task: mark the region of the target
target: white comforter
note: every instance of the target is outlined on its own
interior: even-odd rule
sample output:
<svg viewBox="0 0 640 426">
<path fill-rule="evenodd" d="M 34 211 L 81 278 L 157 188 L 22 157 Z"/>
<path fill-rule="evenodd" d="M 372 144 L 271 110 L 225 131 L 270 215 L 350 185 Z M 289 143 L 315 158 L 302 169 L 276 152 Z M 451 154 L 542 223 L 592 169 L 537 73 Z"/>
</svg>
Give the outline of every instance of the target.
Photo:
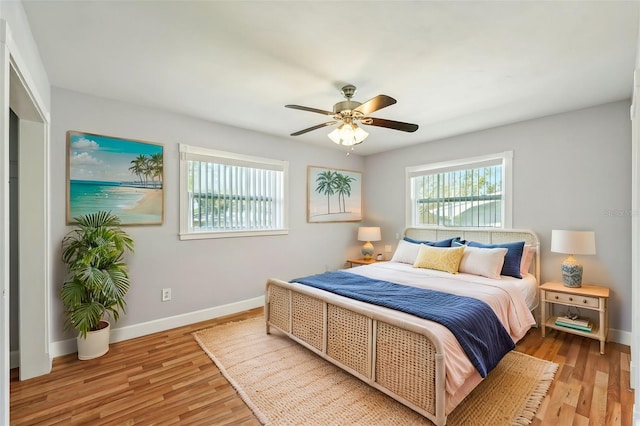
<svg viewBox="0 0 640 426">
<path fill-rule="evenodd" d="M 376 279 L 423 288 L 427 288 L 460 295 L 473 297 L 487 303 L 494 311 L 515 342 L 522 338 L 535 323 L 535 319 L 529 310 L 521 292 L 515 284 L 509 280 L 496 280 L 469 274 L 452 274 L 426 269 L 414 268 L 408 264 L 393 262 L 385 262 L 344 270 L 348 272 Z M 446 404 L 455 406 L 467 393 L 466 387 L 462 385 L 475 375 L 475 381 L 479 381 L 479 374 L 469 360 L 453 334 L 445 327 L 440 324 L 401 313 L 396 315 L 412 317 L 411 322 L 419 321 L 431 323 L 427 326 L 442 340 L 445 350 L 446 392 L 454 398 Z M 461 389 L 465 389 L 462 395 L 455 396 Z M 388 308 L 378 308 L 388 312 Z"/>
</svg>

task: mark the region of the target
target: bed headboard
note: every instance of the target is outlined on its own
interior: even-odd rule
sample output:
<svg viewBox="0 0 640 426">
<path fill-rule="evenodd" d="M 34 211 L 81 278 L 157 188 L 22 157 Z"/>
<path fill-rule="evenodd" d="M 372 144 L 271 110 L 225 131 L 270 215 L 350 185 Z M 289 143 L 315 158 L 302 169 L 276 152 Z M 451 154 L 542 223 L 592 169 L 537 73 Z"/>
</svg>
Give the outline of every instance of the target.
<svg viewBox="0 0 640 426">
<path fill-rule="evenodd" d="M 533 232 L 529 230 L 517 229 L 508 229 L 486 228 L 482 229 L 474 228 L 438 227 L 420 227 L 418 228 L 405 228 L 403 236 L 418 240 L 425 240 L 436 241 L 450 238 L 459 237 L 465 240 L 479 242 L 485 244 L 495 244 L 520 241 L 525 241 L 525 243 L 535 248 L 535 252 L 530 270 L 540 284 L 540 243 L 537 235 Z"/>
</svg>

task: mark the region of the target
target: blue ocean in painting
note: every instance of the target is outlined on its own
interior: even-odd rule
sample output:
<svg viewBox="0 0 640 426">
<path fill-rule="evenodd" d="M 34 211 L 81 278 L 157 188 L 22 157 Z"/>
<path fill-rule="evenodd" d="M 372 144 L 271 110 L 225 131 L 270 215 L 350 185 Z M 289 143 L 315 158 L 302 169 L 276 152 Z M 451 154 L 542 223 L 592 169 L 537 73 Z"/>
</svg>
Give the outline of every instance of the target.
<svg viewBox="0 0 640 426">
<path fill-rule="evenodd" d="M 76 180 L 71 180 L 69 190 L 70 214 L 71 218 L 101 210 L 110 211 L 120 217 L 122 224 L 158 222 L 161 218 L 156 214 L 147 214 L 134 211 L 138 203 L 144 196 L 146 191 L 153 188 L 144 187 L 134 182 L 130 183 Z"/>
</svg>

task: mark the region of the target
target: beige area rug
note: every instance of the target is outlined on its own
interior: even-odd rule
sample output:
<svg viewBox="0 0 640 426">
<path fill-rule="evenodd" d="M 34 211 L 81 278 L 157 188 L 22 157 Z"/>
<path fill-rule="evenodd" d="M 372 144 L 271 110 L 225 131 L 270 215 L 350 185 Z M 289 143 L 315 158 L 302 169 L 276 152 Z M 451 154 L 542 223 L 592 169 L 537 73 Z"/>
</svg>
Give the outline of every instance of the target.
<svg viewBox="0 0 640 426">
<path fill-rule="evenodd" d="M 316 355 L 272 328 L 272 334 L 267 336 L 263 317 L 222 325 L 194 333 L 195 338 L 263 424 L 278 425 L 432 425 L 429 420 Z M 487 378 L 448 416 L 447 425 L 496 425 L 529 424 L 552 381 L 558 365 L 517 352 L 510 352 Z"/>
</svg>

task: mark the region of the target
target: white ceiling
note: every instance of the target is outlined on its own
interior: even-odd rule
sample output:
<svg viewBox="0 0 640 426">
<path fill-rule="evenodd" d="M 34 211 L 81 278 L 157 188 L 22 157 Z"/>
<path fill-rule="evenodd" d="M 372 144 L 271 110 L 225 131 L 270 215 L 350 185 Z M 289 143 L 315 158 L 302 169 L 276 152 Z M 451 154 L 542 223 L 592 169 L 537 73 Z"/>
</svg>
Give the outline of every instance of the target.
<svg viewBox="0 0 640 426">
<path fill-rule="evenodd" d="M 359 87 L 354 99 L 362 102 L 382 93 L 396 98 L 399 102 L 370 116 L 419 124 L 418 132 L 410 133 L 366 126 L 370 136 L 355 152 L 364 155 L 551 114 L 631 98 L 638 29 L 639 2 L 479 1 L 462 2 L 350 1 L 25 1 L 24 6 L 52 85 L 94 95 L 162 109 L 292 139 L 288 134 L 327 121 L 327 116 L 284 108 L 284 104 L 297 104 L 328 110 L 342 98 L 340 88 L 347 82 Z M 328 127 L 294 138 L 299 141 L 337 147 L 327 137 Z"/>
</svg>

